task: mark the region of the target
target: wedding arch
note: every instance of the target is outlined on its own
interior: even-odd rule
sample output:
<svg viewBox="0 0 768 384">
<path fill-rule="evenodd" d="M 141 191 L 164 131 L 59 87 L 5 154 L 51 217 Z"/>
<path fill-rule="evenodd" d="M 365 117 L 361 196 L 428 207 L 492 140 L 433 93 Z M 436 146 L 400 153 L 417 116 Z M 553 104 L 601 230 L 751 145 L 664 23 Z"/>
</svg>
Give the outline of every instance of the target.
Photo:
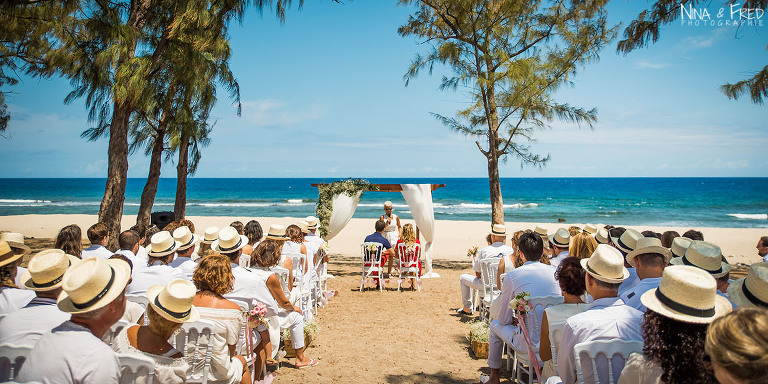
<svg viewBox="0 0 768 384">
<path fill-rule="evenodd" d="M 435 278 L 440 276 L 432 269 L 432 255 L 431 251 L 435 232 L 435 223 L 432 196 L 432 192 L 441 187 L 445 187 L 445 184 L 372 184 L 360 179 L 348 179 L 329 184 L 310 184 L 320 189 L 320 198 L 318 202 L 318 215 L 325 230 L 323 237 L 327 242 L 337 235 L 348 223 L 355 211 L 363 192 L 401 192 L 411 212 L 417 228 L 417 237 L 421 234 L 426 242 L 423 247 L 423 253 L 426 263 L 422 278 Z M 325 199 L 330 199 L 330 218 L 322 207 L 328 205 Z"/>
</svg>

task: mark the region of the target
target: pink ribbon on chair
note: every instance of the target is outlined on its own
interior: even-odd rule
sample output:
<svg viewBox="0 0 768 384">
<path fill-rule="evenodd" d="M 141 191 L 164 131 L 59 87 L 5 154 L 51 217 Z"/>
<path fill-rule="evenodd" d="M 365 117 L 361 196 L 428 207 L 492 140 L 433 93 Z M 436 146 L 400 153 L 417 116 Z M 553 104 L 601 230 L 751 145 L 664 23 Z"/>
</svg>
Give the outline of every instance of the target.
<svg viewBox="0 0 768 384">
<path fill-rule="evenodd" d="M 528 332 L 523 317 L 517 313 L 516 317 L 518 320 L 519 325 L 520 323 L 522 333 L 526 342 L 528 351 L 529 359 L 530 364 L 533 366 L 534 370 L 539 382 L 541 382 L 541 374 L 538 359 L 535 352 Z"/>
</svg>

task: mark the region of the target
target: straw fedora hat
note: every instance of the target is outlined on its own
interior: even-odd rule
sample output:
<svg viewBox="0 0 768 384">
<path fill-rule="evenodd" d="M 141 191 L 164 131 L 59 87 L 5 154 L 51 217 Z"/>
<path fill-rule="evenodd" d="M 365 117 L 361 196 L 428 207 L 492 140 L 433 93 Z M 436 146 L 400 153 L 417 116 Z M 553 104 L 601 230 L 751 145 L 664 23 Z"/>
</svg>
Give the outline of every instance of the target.
<svg viewBox="0 0 768 384">
<path fill-rule="evenodd" d="M 316 229 L 320 227 L 319 219 L 317 217 L 313 216 L 309 216 L 305 218 L 305 220 L 308 224 L 308 228 L 311 229 Z"/>
<path fill-rule="evenodd" d="M 282 225 L 276 224 L 271 224 L 267 234 L 265 238 L 267 240 L 273 240 L 284 241 L 288 239 L 286 235 L 286 227 Z"/>
<path fill-rule="evenodd" d="M 727 290 L 727 296 L 737 307 L 757 307 L 768 308 L 768 263 L 762 262 L 751 265 L 746 277 L 737 280 L 731 283 Z"/>
<path fill-rule="evenodd" d="M 218 227 L 209 227 L 205 229 L 205 233 L 203 239 L 200 243 L 210 244 L 214 242 L 214 241 L 218 239 L 218 235 L 219 229 Z"/>
<path fill-rule="evenodd" d="M 187 226 L 182 226 L 173 231 L 173 235 L 174 239 L 181 244 L 177 247 L 177 251 L 185 250 L 195 245 L 199 240 L 199 236 L 193 234 Z"/>
<path fill-rule="evenodd" d="M 66 254 L 63 250 L 55 249 L 47 249 L 36 254 L 30 259 L 27 270 L 24 271 L 21 277 L 22 284 L 25 288 L 36 291 L 50 291 L 61 287 L 64 273 L 72 265 L 80 261 L 80 259 L 72 255 Z"/>
<path fill-rule="evenodd" d="M 0 241 L 5 241 L 12 248 L 15 253 L 21 253 L 22 256 L 29 254 L 31 250 L 29 246 L 25 245 L 24 240 L 24 236 L 20 233 L 9 232 L 0 233 Z"/>
<path fill-rule="evenodd" d="M 624 266 L 624 259 L 620 252 L 614 248 L 608 245 L 600 244 L 596 248 L 590 257 L 579 260 L 584 270 L 594 278 L 601 281 L 614 284 L 624 282 L 629 276 L 629 272 Z"/>
<path fill-rule="evenodd" d="M 670 250 L 674 257 L 680 257 L 684 256 L 687 249 L 691 243 L 691 239 L 684 237 L 677 237 L 673 239 Z"/>
<path fill-rule="evenodd" d="M 302 219 L 297 224 L 303 234 L 304 232 L 305 234 L 309 232 L 309 225 L 307 221 Z"/>
<path fill-rule="evenodd" d="M 248 244 L 248 240 L 247 236 L 239 234 L 235 228 L 229 226 L 219 230 L 218 239 L 212 243 L 211 247 L 215 252 L 226 253 L 232 253 L 243 248 L 244 246 Z"/>
<path fill-rule="evenodd" d="M 547 229 L 539 226 L 536 226 L 534 232 L 544 238 L 547 238 L 548 234 Z"/>
<path fill-rule="evenodd" d="M 722 253 L 720 247 L 713 243 L 703 241 L 693 240 L 686 251 L 684 256 L 672 259 L 670 263 L 674 265 L 687 265 L 697 267 L 710 273 L 713 277 L 717 278 L 721 277 L 730 272 L 733 266 L 722 261 Z"/>
<path fill-rule="evenodd" d="M 172 322 L 180 323 L 199 320 L 199 312 L 196 307 L 192 305 L 196 292 L 196 287 L 190 281 L 183 279 L 174 279 L 164 286 L 160 285 L 154 285 L 149 287 L 146 292 L 149 304 L 160 316 Z"/>
<path fill-rule="evenodd" d="M 0 241 L 0 267 L 2 267 L 12 263 L 22 257 L 22 254 L 18 254 L 14 252 L 8 243 L 4 241 Z"/>
<path fill-rule="evenodd" d="M 594 235 L 598 230 L 598 228 L 593 224 L 591 224 L 587 223 L 584 228 L 583 231 Z"/>
<path fill-rule="evenodd" d="M 628 229 L 619 237 L 611 237 L 613 244 L 626 254 L 632 251 L 636 248 L 637 241 L 644 237 L 641 233 L 636 230 L 632 229 Z"/>
<path fill-rule="evenodd" d="M 660 254 L 664 257 L 665 263 L 668 263 L 672 257 L 670 250 L 662 246 L 661 240 L 654 237 L 644 237 L 637 241 L 635 250 L 626 255 L 626 262 L 631 265 L 634 269 L 635 265 L 635 257 L 642 254 L 648 254 L 653 253 Z"/>
<path fill-rule="evenodd" d="M 73 264 L 64 274 L 62 285 L 63 292 L 59 296 L 57 303 L 60 310 L 72 314 L 87 313 L 102 308 L 110 303 L 122 294 L 131 276 L 130 266 L 121 259 L 111 259 L 103 260 L 99 258 L 87 258 Z"/>
<path fill-rule="evenodd" d="M 491 230 L 491 234 L 494 236 L 506 236 L 507 234 L 506 230 L 506 226 L 503 224 L 492 224 Z"/>
<path fill-rule="evenodd" d="M 594 237 L 597 243 L 600 244 L 608 244 L 609 240 L 609 235 L 608 230 L 604 229 L 606 228 L 601 228 L 595 233 Z"/>
<path fill-rule="evenodd" d="M 727 298 L 717 295 L 717 289 L 716 282 L 713 277 L 698 268 L 687 266 L 670 266 L 664 269 L 661 281 L 658 288 L 647 291 L 641 297 L 641 303 L 651 310 L 669 318 L 688 323 L 706 324 L 731 311 L 732 307 Z"/>
<path fill-rule="evenodd" d="M 147 250 L 147 254 L 151 257 L 160 257 L 168 255 L 175 252 L 181 244 L 181 243 L 174 239 L 170 232 L 166 231 L 162 231 L 155 234 L 151 237 L 151 242 Z"/>
<path fill-rule="evenodd" d="M 566 229 L 560 228 L 553 234 L 548 236 L 550 242 L 560 248 L 564 248 L 569 246 L 571 238 L 570 232 Z"/>
</svg>

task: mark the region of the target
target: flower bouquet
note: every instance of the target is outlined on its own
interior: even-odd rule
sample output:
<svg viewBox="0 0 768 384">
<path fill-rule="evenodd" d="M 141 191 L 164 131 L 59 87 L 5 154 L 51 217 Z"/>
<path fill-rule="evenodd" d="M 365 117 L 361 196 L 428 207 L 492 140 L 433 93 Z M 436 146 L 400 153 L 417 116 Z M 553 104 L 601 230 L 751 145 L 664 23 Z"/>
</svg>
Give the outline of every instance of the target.
<svg viewBox="0 0 768 384">
<path fill-rule="evenodd" d="M 467 250 L 467 257 L 475 257 L 477 254 L 479 247 L 475 246 L 476 247 L 472 247 Z"/>
<path fill-rule="evenodd" d="M 533 345 L 530 338 L 525 322 L 525 316 L 534 309 L 530 301 L 530 292 L 521 292 L 512 299 L 509 304 L 509 308 L 514 310 L 517 322 L 520 328 L 520 333 L 523 335 L 527 345 L 529 359 L 534 369 L 536 376 L 541 380 L 541 372 Z"/>
<path fill-rule="evenodd" d="M 512 299 L 509 304 L 509 308 L 515 310 L 516 314 L 522 317 L 532 310 L 530 302 L 530 292 L 521 292 Z"/>
<path fill-rule="evenodd" d="M 267 310 L 266 306 L 262 302 L 258 302 L 248 311 L 243 311 L 246 317 L 248 324 L 252 329 L 256 329 L 260 324 L 266 324 L 265 315 L 266 317 Z"/>
</svg>

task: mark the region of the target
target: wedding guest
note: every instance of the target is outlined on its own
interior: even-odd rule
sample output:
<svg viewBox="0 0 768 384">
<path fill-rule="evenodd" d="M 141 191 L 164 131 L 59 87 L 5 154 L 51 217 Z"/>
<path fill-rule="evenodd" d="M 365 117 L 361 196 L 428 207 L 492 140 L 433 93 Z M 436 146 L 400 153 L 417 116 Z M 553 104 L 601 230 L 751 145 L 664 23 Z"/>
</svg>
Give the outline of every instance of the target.
<svg viewBox="0 0 768 384">
<path fill-rule="evenodd" d="M 514 251 L 507 256 L 500 259 L 497 270 L 496 283 L 497 290 L 502 288 L 502 276 L 516 268 L 523 265 L 523 261 L 518 257 L 518 245 L 519 239 L 522 234 L 530 231 L 519 230 L 514 233 L 512 237 L 511 245 Z M 489 246 L 492 242 L 489 233 L 487 240 Z"/>
<path fill-rule="evenodd" d="M 173 231 L 173 238 L 179 244 L 176 250 L 176 258 L 168 265 L 180 270 L 188 280 L 192 280 L 192 275 L 197 264 L 197 263 L 192 260 L 192 256 L 195 250 L 199 237 L 191 232 L 190 228 L 186 226 L 182 226 Z"/>
<path fill-rule="evenodd" d="M 473 261 L 473 266 L 474 275 L 466 274 L 461 274 L 460 279 L 461 303 L 462 307 L 455 311 L 461 315 L 471 315 L 472 307 L 471 289 L 482 291 L 483 287 L 480 265 L 480 261 L 486 258 L 497 257 L 505 258 L 515 251 L 514 249 L 504 244 L 506 237 L 506 227 L 502 224 L 492 224 L 491 232 L 493 244 L 479 250 L 476 257 Z"/>
<path fill-rule="evenodd" d="M 14 252 L 6 241 L 0 241 L 0 315 L 8 315 L 27 305 L 35 296 L 34 291 L 21 289 L 16 285 L 17 268 L 21 263 L 23 254 Z"/>
<path fill-rule="evenodd" d="M 244 226 L 242 222 L 238 220 L 237 221 L 233 221 L 229 226 L 235 228 L 238 234 L 240 235 L 244 235 Z"/>
<path fill-rule="evenodd" d="M 763 262 L 750 265 L 747 276 L 731 283 L 727 290 L 727 297 L 734 305 L 741 308 L 750 307 L 756 307 L 768 309 L 768 263 Z"/>
<path fill-rule="evenodd" d="M 80 226 L 73 224 L 63 227 L 58 233 L 55 242 L 54 248 L 61 249 L 67 254 L 69 254 L 82 259 L 82 236 Z"/>
<path fill-rule="evenodd" d="M 759 240 L 757 244 L 756 248 L 758 252 L 758 256 L 762 257 L 764 262 L 768 262 L 768 236 L 762 236 Z"/>
<path fill-rule="evenodd" d="M 87 236 L 92 245 L 83 250 L 81 255 L 83 259 L 93 257 L 97 257 L 105 260 L 112 256 L 113 252 L 106 248 L 109 240 L 109 231 L 108 227 L 105 223 L 99 222 L 90 227 L 87 232 Z"/>
<path fill-rule="evenodd" d="M 148 249 L 151 243 L 151 238 L 157 233 L 161 231 L 159 227 L 153 224 L 148 228 L 147 229 L 145 235 L 145 240 L 140 245 L 146 249 Z"/>
<path fill-rule="evenodd" d="M 567 229 L 571 237 L 572 237 L 582 232 L 582 230 L 580 227 L 576 226 L 571 226 Z"/>
<path fill-rule="evenodd" d="M 743 308 L 735 311 L 712 322 L 707 331 L 705 348 L 707 355 L 711 361 L 715 376 L 721 384 L 732 383 L 754 384 L 763 383 L 768 375 L 768 335 L 765 331 L 768 327 L 768 310 L 760 308 Z"/>
<path fill-rule="evenodd" d="M 401 236 L 398 240 L 397 245 L 402 244 L 403 244 L 407 247 L 413 247 L 416 243 L 420 245 L 420 241 L 416 238 L 416 234 L 412 224 L 408 223 L 403 226 Z M 421 260 L 417 259 L 418 275 L 420 278 L 422 269 Z M 410 278 L 410 283 L 411 289 L 415 289 L 415 278 Z M 394 249 L 399 260 L 400 257 L 398 247 L 396 246 Z"/>
<path fill-rule="evenodd" d="M 597 246 L 597 242 L 593 236 L 587 233 L 580 233 L 573 236 L 571 240 L 571 243 L 568 249 L 568 255 L 571 256 L 576 257 L 580 259 L 587 258 L 592 254 Z"/>
<path fill-rule="evenodd" d="M 200 242 L 198 249 L 196 261 L 199 261 L 199 259 L 209 254 L 215 253 L 211 248 L 212 243 L 218 239 L 219 227 L 208 227 L 205 231 L 203 239 Z"/>
<path fill-rule="evenodd" d="M 661 240 L 662 236 L 662 234 L 654 231 L 649 230 L 645 230 L 640 233 L 644 236 L 642 237 L 652 237 Z"/>
<path fill-rule="evenodd" d="M 611 234 L 610 233 L 612 246 L 619 251 L 624 256 L 624 267 L 629 271 L 629 276 L 621 285 L 618 293 L 620 295 L 639 284 L 640 280 L 637 276 L 637 272 L 631 265 L 626 262 L 626 255 L 635 249 L 638 240 L 644 237 L 641 233 L 633 229 L 626 229 L 620 227 L 612 229 Z M 622 233 L 618 236 L 614 236 L 614 233 Z"/>
<path fill-rule="evenodd" d="M 687 231 L 681 236 L 688 238 L 692 240 L 704 241 L 704 237 L 702 232 L 699 231 L 694 229 L 691 229 Z"/>
<path fill-rule="evenodd" d="M 639 284 L 619 295 L 625 304 L 641 311 L 645 313 L 646 309 L 641 302 L 641 296 L 646 292 L 659 286 L 665 268 L 669 262 L 672 256 L 671 252 L 666 248 L 661 245 L 661 241 L 654 237 L 645 237 L 637 241 L 636 249 L 626 256 L 627 263 L 634 267 L 640 280 Z"/>
<path fill-rule="evenodd" d="M 22 259 L 32 251 L 24 242 L 24 235 L 20 233 L 12 232 L 4 232 L 0 234 L 0 241 L 5 241 L 10 247 L 14 253 L 21 255 Z M 23 275 L 27 268 L 24 268 L 19 265 L 17 268 L 17 272 L 15 280 L 15 284 L 18 286 L 22 286 L 21 276 Z"/>
<path fill-rule="evenodd" d="M 384 231 L 387 225 L 385 221 L 381 219 L 375 222 L 375 232 L 372 234 L 365 237 L 364 242 L 368 243 L 369 242 L 378 243 L 382 245 L 382 253 L 381 258 L 382 262 L 382 266 L 392 257 L 394 257 L 395 252 L 392 248 L 392 245 L 388 239 L 384 235 Z M 376 281 L 377 288 L 379 287 L 379 283 L 378 276 L 373 279 Z M 389 272 L 391 272 L 391 263 L 389 267 Z"/>
<path fill-rule="evenodd" d="M 293 259 L 293 268 L 292 272 L 293 286 L 297 287 L 300 281 L 302 281 L 304 273 L 308 270 L 307 255 L 308 254 L 306 245 L 303 244 L 303 235 L 299 226 L 292 224 L 287 227 L 285 234 L 287 239 L 282 248 L 282 255 L 286 256 L 290 254 L 300 254 L 304 255 L 302 263 L 296 263 L 297 259 Z M 293 303 L 295 298 L 291 298 Z"/>
<path fill-rule="evenodd" d="M 136 232 L 132 230 L 126 230 L 121 233 L 118 238 L 118 242 L 120 249 L 115 253 L 126 256 L 130 261 L 132 266 L 142 266 L 147 264 L 148 259 L 143 259 L 137 256 L 138 250 L 142 248 L 139 244 L 140 238 Z"/>
<path fill-rule="evenodd" d="M 124 313 L 120 320 L 123 320 L 129 323 L 138 323 L 142 320 L 145 310 L 144 306 L 134 301 L 126 300 Z M 112 259 L 119 260 L 126 263 L 129 267 L 132 274 L 134 268 L 133 264 L 127 256 L 120 254 L 115 254 L 109 258 Z M 130 284 L 133 278 L 130 278 L 128 284 Z"/>
<path fill-rule="evenodd" d="M 131 282 L 128 286 L 127 293 L 131 295 L 140 295 L 145 294 L 147 289 L 151 286 L 156 285 L 164 285 L 175 279 L 182 278 L 186 278 L 182 271 L 169 265 L 179 244 L 168 231 L 162 231 L 152 236 L 150 247 L 148 253 L 149 259 L 146 266 L 136 267 L 133 271 L 133 277 Z"/>
<path fill-rule="evenodd" d="M 138 223 L 129 229 L 133 231 L 138 235 L 139 239 L 138 243 L 140 245 L 138 250 L 135 254 L 138 258 L 145 261 L 148 260 L 148 256 L 146 250 L 143 246 L 143 244 L 146 240 L 147 236 L 147 229 L 146 225 Z"/>
<path fill-rule="evenodd" d="M 662 235 L 661 242 L 662 240 L 662 246 L 666 247 L 667 248 L 671 248 L 673 240 L 678 237 L 680 237 L 679 233 L 675 231 L 665 231 Z"/>
<path fill-rule="evenodd" d="M 571 240 L 571 235 L 568 230 L 561 228 L 548 237 L 552 248 L 552 255 L 549 260 L 551 265 L 556 268 L 560 262 L 569 256 L 569 248 Z"/>
<path fill-rule="evenodd" d="M 733 267 L 723 260 L 723 256 L 720 247 L 713 243 L 703 241 L 693 240 L 686 250 L 684 256 L 671 259 L 670 264 L 675 265 L 687 265 L 696 267 L 704 270 L 711 274 L 716 279 L 727 276 Z M 727 298 L 726 291 L 717 290 L 717 294 Z"/>
<path fill-rule="evenodd" d="M 243 234 L 248 237 L 248 243 L 243 249 L 243 253 L 249 256 L 252 252 L 255 247 L 261 240 L 263 236 L 263 230 L 259 222 L 255 220 L 249 220 L 245 225 L 243 230 Z"/>
</svg>

